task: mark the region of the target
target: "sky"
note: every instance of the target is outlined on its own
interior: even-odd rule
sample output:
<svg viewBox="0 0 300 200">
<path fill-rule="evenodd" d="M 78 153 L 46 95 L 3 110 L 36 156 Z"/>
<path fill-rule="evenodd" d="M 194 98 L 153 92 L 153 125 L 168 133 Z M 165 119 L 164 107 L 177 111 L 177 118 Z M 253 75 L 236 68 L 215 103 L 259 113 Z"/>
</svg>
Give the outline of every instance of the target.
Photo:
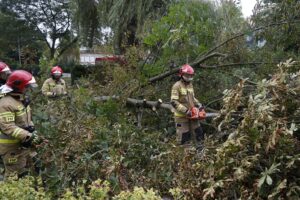
<svg viewBox="0 0 300 200">
<path fill-rule="evenodd" d="M 252 15 L 252 11 L 256 2 L 256 0 L 241 0 L 242 12 L 245 18 L 246 17 L 250 17 L 248 16 Z"/>
</svg>

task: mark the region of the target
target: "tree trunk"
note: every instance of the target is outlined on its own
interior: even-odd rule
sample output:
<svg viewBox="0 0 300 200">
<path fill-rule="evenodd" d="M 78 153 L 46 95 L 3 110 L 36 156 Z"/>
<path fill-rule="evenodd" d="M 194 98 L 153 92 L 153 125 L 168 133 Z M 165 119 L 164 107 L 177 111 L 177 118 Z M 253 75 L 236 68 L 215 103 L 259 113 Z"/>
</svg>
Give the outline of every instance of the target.
<svg viewBox="0 0 300 200">
<path fill-rule="evenodd" d="M 155 111 L 160 108 L 166 109 L 172 111 L 170 112 L 174 112 L 175 111 L 172 105 L 168 103 L 163 103 L 161 99 L 159 99 L 156 101 L 147 101 L 146 99 L 140 100 L 131 98 L 127 98 L 126 100 L 126 104 L 129 106 L 134 106 L 140 108 L 149 108 Z M 118 100 L 121 98 L 118 96 L 97 96 L 99 97 L 94 97 L 94 100 L 97 101 L 106 101 L 112 99 Z M 218 113 L 212 112 L 214 113 L 207 112 L 206 114 L 206 118 L 213 118 L 219 115 Z M 209 110 L 211 109 L 206 109 Z"/>
</svg>

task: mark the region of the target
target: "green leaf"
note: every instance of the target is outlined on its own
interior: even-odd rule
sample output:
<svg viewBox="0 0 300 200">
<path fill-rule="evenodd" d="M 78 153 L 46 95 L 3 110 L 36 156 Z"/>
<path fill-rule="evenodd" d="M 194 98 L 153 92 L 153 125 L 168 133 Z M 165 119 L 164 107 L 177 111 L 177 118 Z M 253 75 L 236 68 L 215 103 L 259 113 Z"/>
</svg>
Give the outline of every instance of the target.
<svg viewBox="0 0 300 200">
<path fill-rule="evenodd" d="M 273 181 L 271 177 L 268 175 L 267 174 L 266 181 L 268 185 L 272 185 Z"/>
<path fill-rule="evenodd" d="M 264 184 L 266 177 L 266 176 L 264 176 L 260 178 L 258 184 L 258 188 L 262 188 L 260 187 Z"/>
</svg>

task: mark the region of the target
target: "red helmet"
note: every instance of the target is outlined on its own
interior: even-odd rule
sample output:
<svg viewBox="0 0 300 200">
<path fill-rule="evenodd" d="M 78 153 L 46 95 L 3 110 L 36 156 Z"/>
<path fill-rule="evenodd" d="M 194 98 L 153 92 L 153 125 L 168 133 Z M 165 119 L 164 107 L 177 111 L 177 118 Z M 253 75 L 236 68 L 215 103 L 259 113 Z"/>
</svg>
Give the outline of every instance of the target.
<svg viewBox="0 0 300 200">
<path fill-rule="evenodd" d="M 24 93 L 26 87 L 30 86 L 33 87 L 37 87 L 36 81 L 35 80 L 33 76 L 28 72 L 24 70 L 17 70 L 11 73 L 6 82 L 6 85 L 12 89 L 12 91 L 19 93 Z"/>
<path fill-rule="evenodd" d="M 6 63 L 2 62 L 0 62 L 0 73 L 3 72 L 10 72 L 10 68 L 9 67 Z"/>
<path fill-rule="evenodd" d="M 180 68 L 179 75 L 182 76 L 184 74 L 194 75 L 194 70 L 190 65 L 186 64 L 184 65 Z"/>
<path fill-rule="evenodd" d="M 51 69 L 51 74 L 53 75 L 57 74 L 61 74 L 62 76 L 63 71 L 60 66 L 56 66 Z"/>
</svg>

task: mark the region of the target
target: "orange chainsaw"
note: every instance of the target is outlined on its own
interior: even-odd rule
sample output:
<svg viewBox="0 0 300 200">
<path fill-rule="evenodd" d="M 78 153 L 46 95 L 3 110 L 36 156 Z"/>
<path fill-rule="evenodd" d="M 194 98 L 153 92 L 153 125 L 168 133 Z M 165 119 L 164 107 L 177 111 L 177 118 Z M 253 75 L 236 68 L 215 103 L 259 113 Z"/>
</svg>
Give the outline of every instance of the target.
<svg viewBox="0 0 300 200">
<path fill-rule="evenodd" d="M 202 120 L 206 118 L 206 113 L 203 107 L 199 108 L 195 107 L 192 107 L 190 110 L 190 116 L 187 118 L 194 120 Z"/>
</svg>

